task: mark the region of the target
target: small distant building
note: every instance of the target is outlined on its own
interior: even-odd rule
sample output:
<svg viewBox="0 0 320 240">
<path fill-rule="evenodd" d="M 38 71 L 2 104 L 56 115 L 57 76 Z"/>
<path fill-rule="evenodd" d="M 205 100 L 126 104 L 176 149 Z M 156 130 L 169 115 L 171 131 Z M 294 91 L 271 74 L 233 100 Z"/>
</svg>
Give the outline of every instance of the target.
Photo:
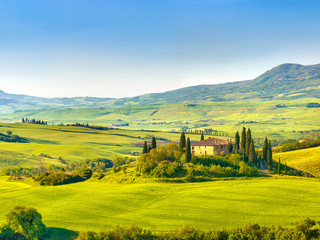
<svg viewBox="0 0 320 240">
<path fill-rule="evenodd" d="M 212 128 L 208 128 L 206 129 L 202 129 L 202 132 L 209 133 L 213 132 L 213 129 Z"/>
<path fill-rule="evenodd" d="M 235 151 L 234 143 L 230 140 L 224 140 L 216 138 L 211 138 L 209 137 L 208 139 L 197 142 L 191 144 L 191 151 L 195 156 L 204 155 L 224 155 L 228 153 L 227 146 L 229 143 L 233 144 L 233 152 L 235 152 L 234 149 Z"/>
<path fill-rule="evenodd" d="M 313 140 L 311 139 L 303 138 L 305 139 L 300 139 L 299 141 L 300 143 L 305 142 L 309 142 Z"/>
</svg>

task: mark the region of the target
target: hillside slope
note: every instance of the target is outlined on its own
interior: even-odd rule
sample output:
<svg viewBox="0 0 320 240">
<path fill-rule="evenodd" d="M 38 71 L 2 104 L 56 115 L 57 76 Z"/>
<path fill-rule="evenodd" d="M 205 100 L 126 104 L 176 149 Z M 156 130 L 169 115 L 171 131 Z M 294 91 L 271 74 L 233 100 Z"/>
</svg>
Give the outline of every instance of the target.
<svg viewBox="0 0 320 240">
<path fill-rule="evenodd" d="M 316 148 L 311 148 L 292 151 L 280 153 L 276 153 L 274 156 L 274 159 L 277 160 L 280 158 L 281 162 L 285 163 L 289 166 L 309 173 L 315 176 L 316 177 L 320 177 L 320 147 L 314 147 Z"/>
<path fill-rule="evenodd" d="M 211 101 L 216 102 L 255 99 L 285 99 L 310 98 L 320 98 L 320 64 L 307 66 L 296 64 L 282 64 L 266 72 L 255 79 L 251 80 L 211 85 L 199 85 L 161 93 L 152 93 L 134 97 L 117 99 L 105 98 L 80 97 L 72 98 L 42 98 L 23 95 L 7 94 L 0 90 L 0 114 L 8 114 L 18 110 L 32 110 L 51 109 L 73 107 L 71 108 L 91 107 L 89 108 L 112 107 L 117 107 L 127 105 L 142 105 L 160 103 L 179 103 L 206 102 Z"/>
<path fill-rule="evenodd" d="M 320 65 L 313 65 L 305 66 L 297 64 L 282 64 L 266 72 L 253 80 L 244 81 L 213 85 L 202 85 L 189 87 L 163 93 L 158 93 L 148 94 L 133 98 L 128 98 L 121 100 L 117 100 L 114 104 L 119 104 L 124 102 L 124 100 L 143 104 L 164 102 L 168 103 L 191 102 L 214 101 L 230 101 L 250 99 L 289 99 L 304 98 L 308 97 L 313 98 L 320 98 L 319 88 L 320 90 Z"/>
</svg>

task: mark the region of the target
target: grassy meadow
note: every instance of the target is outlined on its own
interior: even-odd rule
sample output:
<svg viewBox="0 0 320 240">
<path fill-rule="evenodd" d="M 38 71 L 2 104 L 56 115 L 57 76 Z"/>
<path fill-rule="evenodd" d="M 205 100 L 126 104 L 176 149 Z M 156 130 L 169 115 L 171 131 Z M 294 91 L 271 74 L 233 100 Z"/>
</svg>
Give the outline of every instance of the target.
<svg viewBox="0 0 320 240">
<path fill-rule="evenodd" d="M 292 222 L 309 217 L 311 218 L 320 219 L 320 214 L 318 210 L 320 194 L 320 181 L 309 179 L 287 178 L 264 178 L 248 180 L 236 180 L 199 183 L 172 184 L 162 183 L 130 184 L 116 184 L 88 181 L 80 183 L 50 187 L 32 187 L 25 183 L 6 181 L 6 177 L 0 177 L 0 222 L 4 222 L 6 213 L 16 205 L 34 206 L 42 215 L 44 223 L 49 227 L 62 228 L 73 230 L 94 230 L 109 229 L 118 225 L 127 226 L 132 224 L 157 231 L 172 230 L 187 225 L 200 228 L 204 230 L 236 227 L 255 222 L 265 225 L 288 225 Z"/>
</svg>

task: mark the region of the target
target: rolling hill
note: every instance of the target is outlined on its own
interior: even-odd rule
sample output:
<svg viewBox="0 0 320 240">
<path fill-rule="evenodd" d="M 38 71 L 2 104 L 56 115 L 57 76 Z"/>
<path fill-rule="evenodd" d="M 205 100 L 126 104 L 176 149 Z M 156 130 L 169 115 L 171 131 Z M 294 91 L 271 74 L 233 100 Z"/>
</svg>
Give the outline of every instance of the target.
<svg viewBox="0 0 320 240">
<path fill-rule="evenodd" d="M 161 93 L 150 93 L 135 97 L 115 99 L 107 98 L 78 97 L 74 98 L 42 98 L 23 95 L 9 94 L 0 91 L 0 114 L 7 114 L 22 110 L 35 110 L 65 108 L 79 108 L 86 107 L 95 108 L 106 107 L 111 108 L 130 105 L 141 105 L 165 103 L 183 103 L 206 102 L 217 102 L 241 100 L 258 99 L 270 100 L 275 99 L 320 98 L 320 64 L 316 65 L 282 64 L 266 72 L 253 80 L 241 81 L 221 84 L 209 85 L 199 85 Z"/>
<path fill-rule="evenodd" d="M 281 159 L 282 163 L 287 163 L 288 166 L 307 172 L 315 176 L 316 177 L 320 177 L 320 147 L 314 147 L 316 148 L 311 148 L 303 149 L 292 151 L 287 152 L 277 153 L 274 155 L 274 159 Z"/>
</svg>

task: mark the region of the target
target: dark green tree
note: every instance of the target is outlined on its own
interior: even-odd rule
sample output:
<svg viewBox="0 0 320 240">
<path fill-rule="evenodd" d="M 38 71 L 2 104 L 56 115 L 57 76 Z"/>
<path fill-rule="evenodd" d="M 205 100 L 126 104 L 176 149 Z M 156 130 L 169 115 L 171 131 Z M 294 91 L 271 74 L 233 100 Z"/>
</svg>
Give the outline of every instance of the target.
<svg viewBox="0 0 320 240">
<path fill-rule="evenodd" d="M 263 147 L 263 161 L 266 163 L 268 163 L 267 155 L 268 149 L 268 140 L 266 136 L 265 139 Z"/>
<path fill-rule="evenodd" d="M 202 131 L 201 136 L 201 137 L 200 141 L 204 140 L 204 135 Z"/>
<path fill-rule="evenodd" d="M 188 137 L 187 141 L 186 152 L 186 160 L 187 162 L 191 162 L 191 156 L 192 158 L 191 151 L 191 147 L 190 140 Z"/>
<path fill-rule="evenodd" d="M 251 140 L 252 136 L 251 138 L 251 131 L 249 127 L 246 135 L 246 155 L 249 156 L 249 155 Z"/>
<path fill-rule="evenodd" d="M 268 143 L 267 158 L 267 162 L 269 166 L 270 169 L 272 170 L 273 165 L 272 160 L 272 149 L 271 142 L 269 139 Z"/>
<path fill-rule="evenodd" d="M 287 163 L 285 163 L 284 171 L 284 175 L 287 175 Z"/>
<path fill-rule="evenodd" d="M 26 237 L 28 239 L 41 239 L 45 236 L 46 232 L 46 228 L 42 221 L 42 217 L 40 213 L 38 213 L 36 209 L 22 206 L 15 206 L 6 216 L 8 224 L 8 225 L 13 231 L 22 233 L 22 235 Z"/>
<path fill-rule="evenodd" d="M 245 151 L 246 145 L 246 129 L 247 128 L 243 127 L 241 138 L 241 145 L 240 145 L 242 153 L 244 154 L 247 152 Z"/>
<path fill-rule="evenodd" d="M 180 138 L 180 142 L 179 147 L 182 152 L 185 148 L 186 146 L 186 140 L 184 130 L 181 134 Z"/>
<path fill-rule="evenodd" d="M 242 154 L 242 161 L 246 162 L 244 161 L 246 161 L 246 158 L 245 154 Z"/>
<path fill-rule="evenodd" d="M 151 149 L 152 149 L 150 144 L 149 146 L 148 144 L 148 153 L 150 153 Z"/>
<path fill-rule="evenodd" d="M 250 163 L 255 164 L 256 160 L 255 162 L 256 159 L 255 152 L 254 144 L 254 141 L 255 140 L 251 139 L 251 142 L 249 146 L 248 159 Z"/>
<path fill-rule="evenodd" d="M 155 137 L 152 137 L 151 145 L 151 149 L 157 148 L 156 147 L 156 141 Z"/>
<path fill-rule="evenodd" d="M 281 173 L 281 164 L 280 159 L 279 157 L 278 166 L 278 175 L 282 174 Z"/>
<path fill-rule="evenodd" d="M 233 144 L 229 142 L 228 141 L 227 148 L 228 153 L 232 153 L 233 149 Z"/>
<path fill-rule="evenodd" d="M 236 153 L 239 153 L 240 142 L 240 138 L 238 130 L 235 135 L 235 149 Z"/>
<path fill-rule="evenodd" d="M 148 153 L 148 148 L 147 143 L 145 140 L 143 150 L 143 154 Z"/>
</svg>

